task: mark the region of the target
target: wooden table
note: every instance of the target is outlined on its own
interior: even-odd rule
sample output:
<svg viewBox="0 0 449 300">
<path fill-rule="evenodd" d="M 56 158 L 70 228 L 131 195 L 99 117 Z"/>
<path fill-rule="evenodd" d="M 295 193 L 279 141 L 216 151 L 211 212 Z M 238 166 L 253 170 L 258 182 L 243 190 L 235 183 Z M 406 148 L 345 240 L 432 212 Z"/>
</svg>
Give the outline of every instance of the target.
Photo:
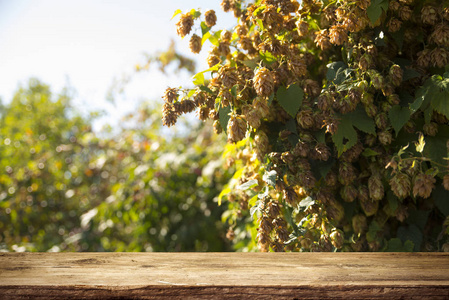
<svg viewBox="0 0 449 300">
<path fill-rule="evenodd" d="M 102 298 L 115 299 L 240 299 L 374 299 L 378 298 L 409 299 L 449 299 L 449 254 L 445 253 L 0 253 L 0 299 L 98 299 Z"/>
</svg>

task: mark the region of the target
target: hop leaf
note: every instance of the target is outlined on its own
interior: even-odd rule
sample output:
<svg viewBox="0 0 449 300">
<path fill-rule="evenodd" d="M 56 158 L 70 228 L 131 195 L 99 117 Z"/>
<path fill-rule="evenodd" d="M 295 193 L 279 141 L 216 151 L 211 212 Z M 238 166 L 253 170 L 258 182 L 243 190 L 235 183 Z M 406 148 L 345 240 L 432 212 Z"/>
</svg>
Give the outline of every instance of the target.
<svg viewBox="0 0 449 300">
<path fill-rule="evenodd" d="M 298 85 L 294 84 L 286 88 L 281 86 L 276 93 L 278 103 L 279 103 L 290 116 L 295 117 L 300 107 L 301 107 L 304 96 L 303 91 Z"/>
</svg>

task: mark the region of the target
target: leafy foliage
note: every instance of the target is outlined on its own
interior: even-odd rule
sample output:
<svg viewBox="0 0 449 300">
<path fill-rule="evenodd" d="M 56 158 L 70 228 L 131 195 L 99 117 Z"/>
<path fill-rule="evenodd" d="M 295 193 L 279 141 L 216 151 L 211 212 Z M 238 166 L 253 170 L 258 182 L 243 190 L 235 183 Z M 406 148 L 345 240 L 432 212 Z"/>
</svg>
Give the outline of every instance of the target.
<svg viewBox="0 0 449 300">
<path fill-rule="evenodd" d="M 5 170 L 0 177 L 0 247 L 5 250 L 26 251 L 226 251 L 230 247 L 224 238 L 225 232 L 219 218 L 225 207 L 220 207 L 213 201 L 229 178 L 229 174 L 221 168 L 222 161 L 217 153 L 223 146 L 223 140 L 199 127 L 189 127 L 190 134 L 165 134 L 161 128 L 159 109 L 146 105 L 124 122 L 125 127 L 115 135 L 105 134 L 99 137 L 91 131 L 91 119 L 82 117 L 71 108 L 70 96 L 67 92 L 60 95 L 51 94 L 49 87 L 33 79 L 28 86 L 20 89 L 10 104 L 1 107 L 0 148 L 0 169 Z"/>
<path fill-rule="evenodd" d="M 448 144 L 449 54 L 449 9 L 447 2 L 370 0 L 356 1 L 268 1 L 232 1 L 222 0 L 223 11 L 232 11 L 237 19 L 234 29 L 224 30 L 210 27 L 206 34 L 212 45 L 206 62 L 215 68 L 205 91 L 204 86 L 192 88 L 194 99 L 208 99 L 195 102 L 201 120 L 214 119 L 214 131 L 220 133 L 224 129 L 230 143 L 223 151 L 229 166 L 235 166 L 236 172 L 221 194 L 220 199 L 228 200 L 228 209 L 223 218 L 229 225 L 236 249 L 255 250 L 256 243 L 260 251 L 437 251 L 449 248 L 448 227 L 445 190 L 449 190 Z M 193 25 L 187 12 L 183 18 L 190 27 L 177 25 L 183 36 L 190 33 Z M 182 98 L 178 98 L 168 114 L 182 114 Z M 195 15 L 195 21 L 202 19 L 204 13 Z M 208 11 L 204 15 L 205 19 L 216 12 Z M 226 119 L 227 114 L 232 116 L 232 122 Z"/>
<path fill-rule="evenodd" d="M 303 90 L 299 86 L 294 84 L 288 87 L 289 88 L 280 87 L 277 92 L 277 100 L 287 113 L 293 117 L 295 117 L 298 111 L 301 106 L 304 95 Z"/>
</svg>

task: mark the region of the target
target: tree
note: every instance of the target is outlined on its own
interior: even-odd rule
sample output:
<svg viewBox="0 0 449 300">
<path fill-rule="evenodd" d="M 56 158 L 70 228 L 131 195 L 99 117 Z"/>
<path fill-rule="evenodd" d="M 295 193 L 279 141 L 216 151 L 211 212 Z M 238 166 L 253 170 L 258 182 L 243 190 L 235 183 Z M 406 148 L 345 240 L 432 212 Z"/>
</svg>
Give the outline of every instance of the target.
<svg viewBox="0 0 449 300">
<path fill-rule="evenodd" d="M 209 133 L 201 123 L 194 127 L 184 124 L 190 132 L 187 136 L 176 134 L 167 138 L 161 130 L 160 115 L 157 108 L 144 105 L 135 116 L 130 116 L 131 122 L 135 126 L 121 132 L 117 138 L 108 140 L 105 146 L 108 150 L 104 156 L 104 166 L 108 166 L 108 175 L 117 178 L 110 186 L 111 194 L 107 199 L 87 213 L 81 218 L 85 230 L 83 239 L 89 243 L 89 251 L 222 251 L 230 250 L 225 238 L 224 225 L 218 220 L 225 207 L 220 207 L 213 201 L 229 178 L 229 173 L 223 170 L 223 159 L 218 155 L 224 144 L 222 139 Z"/>
<path fill-rule="evenodd" d="M 212 44 L 207 60 L 210 68 L 194 75 L 194 89 L 168 88 L 164 96 L 163 124 L 173 126 L 180 114 L 197 109 L 200 120 L 213 119 L 215 132 L 225 131 L 229 145 L 225 151 L 229 156 L 229 162 L 237 164 L 236 174 L 219 198 L 229 200 L 228 222 L 236 231 L 236 244 L 251 233 L 261 251 L 329 251 L 333 250 L 354 251 L 435 251 L 448 248 L 449 202 L 448 146 L 449 50 L 449 6 L 447 1 L 415 0 L 370 1 L 268 0 L 245 1 L 223 0 L 221 6 L 225 12 L 233 11 L 237 24 L 230 30 L 213 30 L 217 19 L 214 11 L 178 11 L 177 33 L 182 37 L 190 35 L 190 49 L 197 54 L 207 40 Z M 192 33 L 195 23 L 201 30 L 201 36 Z"/>
<path fill-rule="evenodd" d="M 225 208 L 212 202 L 230 176 L 221 166 L 222 159 L 217 153 L 225 141 L 198 127 L 184 127 L 189 130 L 189 135 L 173 133 L 164 136 L 160 125 L 158 109 L 145 106 L 134 116 L 129 116 L 126 125 L 114 136 L 103 134 L 98 137 L 91 129 L 91 119 L 82 117 L 72 108 L 70 95 L 67 91 L 55 96 L 48 86 L 33 78 L 27 86 L 18 90 L 12 102 L 2 107 L 0 122 L 0 169 L 5 170 L 0 178 L 0 247 L 5 250 L 22 251 L 224 251 L 229 249 L 222 223 L 217 220 Z"/>
<path fill-rule="evenodd" d="M 1 143 L 0 148 L 0 169 L 4 170 L 0 178 L 0 242 L 9 249 L 14 246 L 13 250 L 23 247 L 28 250 L 45 251 L 55 245 L 59 244 L 79 227 L 79 212 L 83 213 L 98 199 L 95 193 L 90 194 L 78 189 L 87 187 L 89 192 L 97 190 L 96 183 L 86 184 L 87 175 L 83 171 L 89 156 L 89 149 L 77 138 L 92 135 L 89 121 L 70 112 L 70 98 L 68 92 L 54 97 L 48 86 L 35 79 L 31 79 L 27 88 L 19 88 L 11 103 L 2 107 L 0 126 Z"/>
</svg>

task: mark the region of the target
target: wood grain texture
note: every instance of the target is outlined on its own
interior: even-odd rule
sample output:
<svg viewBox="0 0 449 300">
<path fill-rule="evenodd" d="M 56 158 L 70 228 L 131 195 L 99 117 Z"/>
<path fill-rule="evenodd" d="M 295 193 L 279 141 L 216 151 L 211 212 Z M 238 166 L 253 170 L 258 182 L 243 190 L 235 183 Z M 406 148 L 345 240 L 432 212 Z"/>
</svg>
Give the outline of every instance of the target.
<svg viewBox="0 0 449 300">
<path fill-rule="evenodd" d="M 164 298 L 169 299 L 240 299 L 244 298 L 261 299 L 367 299 L 380 298 L 409 299 L 449 299 L 449 255 L 444 253 L 0 253 L 0 299 L 27 299 L 31 298 L 52 299 L 96 299 L 100 298 L 121 299 L 129 298 L 144 299 Z"/>
</svg>

